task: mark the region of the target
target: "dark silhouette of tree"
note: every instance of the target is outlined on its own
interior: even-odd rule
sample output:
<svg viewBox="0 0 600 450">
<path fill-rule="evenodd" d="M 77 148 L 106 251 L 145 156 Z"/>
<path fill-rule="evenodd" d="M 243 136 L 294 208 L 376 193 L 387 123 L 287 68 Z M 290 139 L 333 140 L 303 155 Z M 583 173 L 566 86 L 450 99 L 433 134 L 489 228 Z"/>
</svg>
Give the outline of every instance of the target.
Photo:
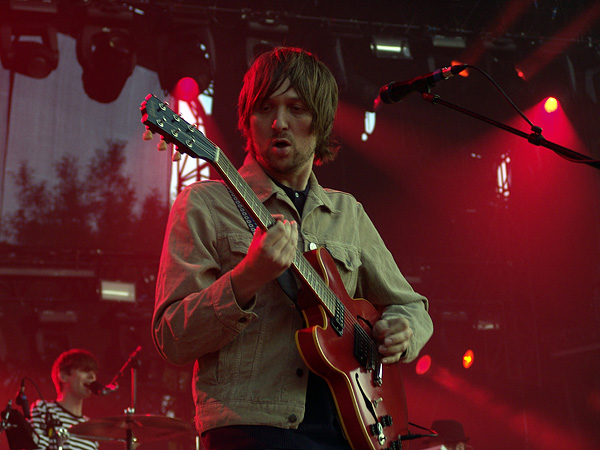
<svg viewBox="0 0 600 450">
<path fill-rule="evenodd" d="M 166 225 L 168 218 L 168 210 L 165 206 L 164 200 L 160 196 L 158 190 L 154 189 L 151 194 L 146 197 L 143 204 L 142 211 L 135 227 L 136 243 L 146 252 L 153 254 L 159 254 L 162 247 L 162 238 L 164 235 Z M 160 235 L 160 239 L 156 238 Z"/>
<path fill-rule="evenodd" d="M 137 197 L 132 181 L 123 173 L 125 162 L 125 142 L 108 141 L 106 150 L 97 149 L 83 177 L 76 157 L 64 156 L 55 164 L 56 182 L 50 189 L 46 180 L 36 181 L 32 170 L 25 161 L 13 176 L 17 189 L 18 208 L 7 220 L 10 237 L 19 245 L 34 247 L 133 253 L 156 254 L 160 251 L 169 208 L 161 201 L 158 191 L 154 191 L 144 199 L 140 214 L 135 213 Z"/>
<path fill-rule="evenodd" d="M 61 248 L 68 248 L 75 243 L 81 248 L 86 248 L 94 247 L 94 236 L 89 226 L 92 210 L 86 199 L 86 189 L 84 181 L 80 177 L 76 158 L 69 156 L 64 156 L 55 164 L 55 168 L 58 180 L 56 187 L 52 195 L 53 199 L 53 209 L 51 213 L 51 221 L 50 228 L 52 233 L 54 245 Z"/>
<path fill-rule="evenodd" d="M 89 198 L 89 203 L 92 209 L 92 219 L 98 247 L 108 251 L 132 251 L 135 247 L 132 242 L 135 219 L 134 209 L 136 202 L 136 194 L 131 181 L 122 172 L 125 162 L 124 150 L 125 142 L 110 142 L 107 151 L 97 150 L 88 167 L 87 189 Z"/>
<path fill-rule="evenodd" d="M 10 229 L 9 233 L 20 243 L 35 242 L 47 232 L 44 225 L 47 222 L 52 210 L 49 194 L 46 188 L 46 182 L 42 181 L 37 184 L 34 180 L 33 171 L 23 161 L 14 177 L 17 190 L 17 200 L 21 206 L 13 215 L 9 217 L 8 222 Z M 27 208 L 22 206 L 27 204 Z"/>
</svg>

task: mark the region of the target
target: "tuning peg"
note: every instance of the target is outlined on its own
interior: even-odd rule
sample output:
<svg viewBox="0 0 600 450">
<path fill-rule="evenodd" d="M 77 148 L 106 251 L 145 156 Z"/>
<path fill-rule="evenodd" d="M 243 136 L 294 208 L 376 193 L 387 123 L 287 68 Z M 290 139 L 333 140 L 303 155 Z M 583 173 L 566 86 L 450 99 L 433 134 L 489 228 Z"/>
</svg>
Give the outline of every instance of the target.
<svg viewBox="0 0 600 450">
<path fill-rule="evenodd" d="M 172 160 L 173 162 L 181 160 L 182 156 L 180 152 L 179 151 L 175 151 L 172 156 Z"/>
<path fill-rule="evenodd" d="M 159 151 L 163 151 L 167 149 L 168 147 L 166 142 L 162 136 L 161 135 L 161 139 L 157 146 L 157 148 Z"/>
<path fill-rule="evenodd" d="M 153 136 L 152 133 L 148 127 L 145 132 L 143 134 L 142 139 L 146 141 L 152 140 Z"/>
</svg>

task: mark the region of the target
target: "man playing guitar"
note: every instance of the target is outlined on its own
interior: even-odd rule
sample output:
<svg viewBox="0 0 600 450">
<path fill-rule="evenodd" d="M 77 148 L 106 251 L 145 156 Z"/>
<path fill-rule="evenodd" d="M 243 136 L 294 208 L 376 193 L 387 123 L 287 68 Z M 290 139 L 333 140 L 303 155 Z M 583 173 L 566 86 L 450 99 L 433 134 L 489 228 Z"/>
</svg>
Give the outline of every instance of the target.
<svg viewBox="0 0 600 450">
<path fill-rule="evenodd" d="M 411 289 L 360 203 L 349 194 L 320 187 L 312 166 L 334 160 L 338 148 L 330 137 L 338 99 L 337 83 L 328 68 L 307 51 L 286 47 L 260 55 L 246 74 L 238 105 L 239 126 L 247 141 L 246 158 L 237 178 L 195 183 L 180 193 L 171 211 L 159 269 L 152 336 L 160 354 L 175 365 L 194 361 L 194 396 L 196 407 L 196 424 L 205 449 L 380 449 L 401 447 L 400 436 L 406 426 L 405 399 L 396 363 L 414 360 L 433 332 L 426 299 Z M 144 123 L 150 124 L 155 110 L 148 105 Z M 223 155 L 214 154 L 214 164 L 219 165 Z M 162 134 L 161 127 L 149 127 Z M 303 251 L 309 263 L 306 271 Z M 313 265 L 319 277 L 312 277 Z M 263 207 L 269 218 L 260 215 Z"/>
</svg>

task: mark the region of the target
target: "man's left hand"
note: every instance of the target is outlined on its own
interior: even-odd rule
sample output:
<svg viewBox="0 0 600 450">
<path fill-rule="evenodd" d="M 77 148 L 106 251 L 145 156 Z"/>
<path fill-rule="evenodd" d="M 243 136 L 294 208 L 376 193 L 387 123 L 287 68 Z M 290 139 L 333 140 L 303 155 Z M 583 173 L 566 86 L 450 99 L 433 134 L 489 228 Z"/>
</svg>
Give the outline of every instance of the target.
<svg viewBox="0 0 600 450">
<path fill-rule="evenodd" d="M 385 357 L 381 360 L 385 364 L 390 364 L 395 363 L 402 359 L 403 355 L 407 350 L 411 339 L 413 335 L 413 331 L 408 321 L 401 316 L 396 318 L 379 320 L 374 324 L 373 331 L 373 336 L 380 345 L 378 346 L 379 353 Z"/>
</svg>

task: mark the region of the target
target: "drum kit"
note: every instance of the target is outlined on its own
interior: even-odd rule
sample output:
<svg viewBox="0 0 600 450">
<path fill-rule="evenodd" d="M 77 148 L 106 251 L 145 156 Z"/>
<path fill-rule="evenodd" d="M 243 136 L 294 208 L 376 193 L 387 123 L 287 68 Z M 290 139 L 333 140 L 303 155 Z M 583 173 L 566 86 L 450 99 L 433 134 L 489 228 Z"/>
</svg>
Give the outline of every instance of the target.
<svg viewBox="0 0 600 450">
<path fill-rule="evenodd" d="M 62 443 L 71 435 L 93 441 L 110 441 L 126 443 L 126 450 L 133 450 L 136 445 L 159 440 L 171 440 L 186 436 L 195 437 L 193 426 L 189 423 L 173 417 L 157 415 L 136 413 L 137 395 L 137 377 L 136 370 L 139 365 L 135 355 L 142 349 L 138 346 L 109 385 L 88 386 L 96 395 L 105 395 L 117 389 L 118 385 L 117 381 L 123 374 L 128 366 L 131 370 L 131 405 L 125 409 L 124 414 L 96 419 L 92 419 L 61 430 L 65 434 L 59 438 L 58 448 L 62 449 Z M 32 450 L 37 448 L 38 440 L 30 424 L 20 412 L 12 407 L 12 399 L 5 410 L 0 413 L 0 432 L 6 431 L 9 446 L 11 450 Z M 19 397 L 16 402 L 22 406 L 24 412 L 29 411 L 26 401 L 19 403 Z M 198 440 L 196 435 L 196 447 L 198 447 Z"/>
<path fill-rule="evenodd" d="M 187 434 L 191 434 L 193 430 L 191 424 L 168 416 L 136 414 L 137 394 L 137 368 L 140 362 L 136 357 L 142 346 L 138 346 L 130 355 L 128 359 L 108 386 L 104 390 L 100 389 L 100 393 L 93 391 L 101 396 L 119 387 L 117 382 L 129 366 L 131 373 L 131 405 L 125 410 L 124 415 L 94 419 L 71 426 L 68 430 L 71 435 L 98 441 L 118 441 L 126 443 L 126 450 L 133 450 L 134 445 L 157 440 L 173 439 Z"/>
<path fill-rule="evenodd" d="M 145 414 L 135 414 L 127 412 L 123 415 L 94 419 L 74 425 L 67 429 L 67 434 L 94 441 L 112 441 L 126 443 L 126 450 L 132 450 L 135 445 L 160 440 L 171 440 L 185 436 L 193 436 L 193 428 L 191 424 L 176 418 L 165 416 Z M 25 449 L 32 450 L 38 447 L 31 427 L 17 410 L 11 409 L 3 411 L 3 419 L 0 431 L 6 430 L 10 449 Z"/>
<path fill-rule="evenodd" d="M 179 419 L 167 416 L 136 414 L 137 394 L 137 368 L 140 362 L 136 357 L 142 346 L 138 346 L 130 355 L 128 359 L 110 383 L 103 388 L 91 387 L 92 391 L 99 395 L 105 395 L 118 388 L 117 380 L 123 375 L 129 366 L 131 373 L 131 406 L 125 410 L 124 415 L 94 419 L 71 426 L 68 430 L 71 435 L 98 441 L 118 441 L 126 443 L 126 450 L 133 450 L 133 445 L 158 440 L 173 439 L 193 432 L 193 428 L 190 424 Z"/>
<path fill-rule="evenodd" d="M 128 450 L 132 449 L 134 445 L 159 440 L 173 439 L 187 435 L 192 435 L 193 427 L 188 423 L 176 418 L 164 416 L 125 413 L 124 415 L 94 419 L 69 427 L 69 433 L 85 439 L 101 441 L 116 441 L 125 443 Z"/>
</svg>

